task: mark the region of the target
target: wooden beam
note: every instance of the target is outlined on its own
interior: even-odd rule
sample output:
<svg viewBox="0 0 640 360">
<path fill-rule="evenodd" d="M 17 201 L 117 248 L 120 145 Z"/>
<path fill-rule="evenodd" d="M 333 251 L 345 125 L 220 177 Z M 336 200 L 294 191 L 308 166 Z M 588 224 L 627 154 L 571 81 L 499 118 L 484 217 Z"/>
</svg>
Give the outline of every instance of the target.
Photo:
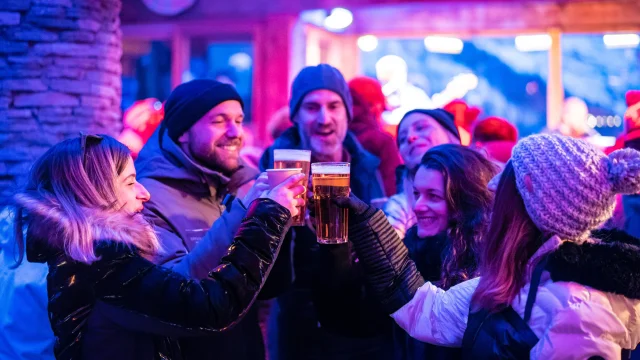
<svg viewBox="0 0 640 360">
<path fill-rule="evenodd" d="M 189 70 L 190 64 L 190 40 L 182 32 L 177 31 L 172 34 L 171 47 L 171 85 L 173 89 L 182 83 L 182 76 L 185 71 Z"/>
<path fill-rule="evenodd" d="M 640 27 L 640 2 L 633 0 L 604 0 L 602 1 L 560 2 L 525 2 L 493 3 L 462 2 L 403 4 L 392 6 L 370 7 L 354 10 L 354 24 L 347 29 L 348 33 L 359 35 L 372 34 L 382 37 L 421 37 L 431 34 L 452 34 L 465 36 L 496 34 L 517 34 L 527 32 L 544 32 L 550 28 L 557 28 L 565 32 L 591 32 L 596 33 L 610 31 L 638 31 Z"/>
<path fill-rule="evenodd" d="M 562 56 L 561 37 L 562 33 L 559 29 L 555 28 L 548 31 L 552 41 L 548 54 L 549 64 L 549 73 L 547 83 L 547 126 L 551 129 L 556 129 L 560 123 L 562 115 L 564 100 L 564 89 L 562 75 Z"/>
<path fill-rule="evenodd" d="M 291 34 L 298 16 L 281 15 L 283 16 L 270 16 L 263 22 L 256 26 L 254 41 L 254 64 L 252 120 L 258 146 L 268 145 L 269 137 L 267 133 L 267 125 L 273 114 L 287 104 L 289 99 L 289 73 L 291 61 Z"/>
</svg>

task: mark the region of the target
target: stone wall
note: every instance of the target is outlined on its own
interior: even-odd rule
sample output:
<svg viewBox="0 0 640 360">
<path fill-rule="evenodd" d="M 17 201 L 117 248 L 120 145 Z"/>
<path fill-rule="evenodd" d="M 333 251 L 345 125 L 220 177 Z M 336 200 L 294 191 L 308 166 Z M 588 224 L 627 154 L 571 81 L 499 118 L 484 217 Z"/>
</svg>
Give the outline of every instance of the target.
<svg viewBox="0 0 640 360">
<path fill-rule="evenodd" d="M 122 51 L 119 12 L 121 8 L 121 0 L 0 0 L 0 204 L 5 204 L 21 182 L 33 161 L 51 146 L 67 138 L 77 136 L 79 132 L 117 135 L 121 127 L 121 59 Z"/>
</svg>

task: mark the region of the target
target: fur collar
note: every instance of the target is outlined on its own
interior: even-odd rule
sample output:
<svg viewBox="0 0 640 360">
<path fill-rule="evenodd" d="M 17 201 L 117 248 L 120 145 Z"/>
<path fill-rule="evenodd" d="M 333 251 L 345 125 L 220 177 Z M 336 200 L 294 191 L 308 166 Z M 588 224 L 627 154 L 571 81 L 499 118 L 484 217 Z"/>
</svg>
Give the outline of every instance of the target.
<svg viewBox="0 0 640 360">
<path fill-rule="evenodd" d="M 23 210 L 22 218 L 23 224 L 26 228 L 27 258 L 29 262 L 45 262 L 65 248 L 65 240 L 73 231 L 73 225 L 69 217 L 58 203 L 53 200 L 22 193 L 14 197 L 18 208 Z M 96 210 L 84 209 L 83 214 L 90 225 L 90 235 L 95 244 L 101 240 L 106 240 L 124 244 L 132 247 L 136 247 L 143 253 L 154 253 L 159 250 L 158 239 L 151 225 L 145 220 L 141 214 L 131 215 L 121 213 Z"/>
<path fill-rule="evenodd" d="M 553 281 L 572 281 L 605 292 L 619 294 L 631 299 L 640 299 L 640 240 L 632 237 L 624 232 L 616 230 L 599 230 L 593 233 L 594 240 L 579 245 L 571 242 L 564 242 L 557 250 L 550 254 L 549 261 L 546 268 L 550 273 Z"/>
</svg>

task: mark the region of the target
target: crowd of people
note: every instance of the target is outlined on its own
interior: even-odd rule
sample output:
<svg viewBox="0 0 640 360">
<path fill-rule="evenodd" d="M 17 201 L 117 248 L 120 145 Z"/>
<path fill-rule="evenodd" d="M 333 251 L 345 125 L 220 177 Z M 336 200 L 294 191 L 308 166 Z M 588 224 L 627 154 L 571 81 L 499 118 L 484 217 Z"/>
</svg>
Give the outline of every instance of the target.
<svg viewBox="0 0 640 360">
<path fill-rule="evenodd" d="M 465 110 L 415 109 L 406 112 L 393 136 L 380 125 L 386 106 L 379 82 L 362 76 L 347 82 L 337 68 L 322 64 L 304 68 L 292 82 L 289 106 L 270 126 L 276 138 L 259 158 L 242 156 L 245 138 L 243 101 L 233 86 L 213 80 L 193 80 L 176 87 L 166 102 L 156 130 L 144 129 L 146 142 L 138 154 L 107 135 L 87 134 L 58 143 L 37 160 L 11 206 L 5 209 L 0 229 L 13 235 L 0 238 L 0 359 L 230 359 L 238 360 L 361 359 L 627 359 L 640 341 L 640 194 L 640 113 L 630 100 L 626 131 L 615 149 L 602 150 L 582 139 L 548 132 L 519 139 L 515 126 L 497 116 L 465 123 Z M 350 196 L 335 199 L 336 205 L 348 211 L 348 243 L 320 244 L 313 226 L 314 211 L 305 214 L 306 226 L 291 226 L 305 200 L 305 174 L 293 175 L 277 186 L 269 186 L 265 171 L 274 167 L 274 149 L 310 150 L 312 162 L 350 162 Z"/>
</svg>

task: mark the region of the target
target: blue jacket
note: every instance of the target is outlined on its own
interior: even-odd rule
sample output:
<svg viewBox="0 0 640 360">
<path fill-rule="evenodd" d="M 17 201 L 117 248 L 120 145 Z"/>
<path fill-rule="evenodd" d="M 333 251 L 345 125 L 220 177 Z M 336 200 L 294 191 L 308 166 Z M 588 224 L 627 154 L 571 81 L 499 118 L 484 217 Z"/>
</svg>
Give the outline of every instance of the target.
<svg viewBox="0 0 640 360">
<path fill-rule="evenodd" d="M 48 268 L 46 264 L 32 263 L 25 261 L 16 269 L 11 269 L 17 258 L 16 248 L 13 233 L 13 214 L 6 207 L 0 214 L 0 295 L 0 349 L 0 359 L 41 360 L 54 360 L 53 348 L 55 339 L 49 322 L 47 308 L 47 278 Z"/>
<path fill-rule="evenodd" d="M 622 199 L 624 218 L 624 231 L 633 237 L 640 238 L 640 195 L 623 195 Z"/>
</svg>

